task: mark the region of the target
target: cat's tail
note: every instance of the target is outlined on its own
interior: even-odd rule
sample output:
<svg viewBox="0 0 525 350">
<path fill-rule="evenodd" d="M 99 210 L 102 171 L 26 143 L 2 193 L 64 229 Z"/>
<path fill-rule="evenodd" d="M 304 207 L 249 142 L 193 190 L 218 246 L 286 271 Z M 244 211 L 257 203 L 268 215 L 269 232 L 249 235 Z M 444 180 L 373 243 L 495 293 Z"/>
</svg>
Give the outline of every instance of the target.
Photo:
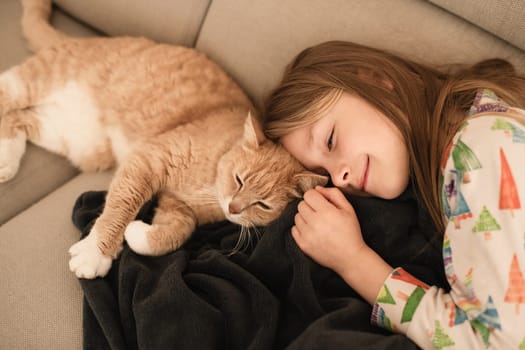
<svg viewBox="0 0 525 350">
<path fill-rule="evenodd" d="M 22 31 L 24 36 L 28 42 L 30 49 L 35 52 L 46 47 L 54 46 L 67 39 L 66 35 L 53 28 L 49 22 L 49 18 L 52 10 L 52 0 L 22 0 L 23 12 L 21 23 L 22 23 Z"/>
</svg>

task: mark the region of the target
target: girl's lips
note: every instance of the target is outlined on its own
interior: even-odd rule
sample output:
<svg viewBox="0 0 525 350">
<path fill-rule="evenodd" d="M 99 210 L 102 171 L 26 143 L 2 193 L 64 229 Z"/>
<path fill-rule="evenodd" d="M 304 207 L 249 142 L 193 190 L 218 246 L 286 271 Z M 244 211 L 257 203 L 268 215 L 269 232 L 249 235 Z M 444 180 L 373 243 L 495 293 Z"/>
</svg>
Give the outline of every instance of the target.
<svg viewBox="0 0 525 350">
<path fill-rule="evenodd" d="M 367 184 L 368 175 L 369 165 L 369 155 L 368 157 L 367 155 L 366 160 L 363 170 L 360 180 L 359 187 L 359 189 L 364 191 Z"/>
</svg>

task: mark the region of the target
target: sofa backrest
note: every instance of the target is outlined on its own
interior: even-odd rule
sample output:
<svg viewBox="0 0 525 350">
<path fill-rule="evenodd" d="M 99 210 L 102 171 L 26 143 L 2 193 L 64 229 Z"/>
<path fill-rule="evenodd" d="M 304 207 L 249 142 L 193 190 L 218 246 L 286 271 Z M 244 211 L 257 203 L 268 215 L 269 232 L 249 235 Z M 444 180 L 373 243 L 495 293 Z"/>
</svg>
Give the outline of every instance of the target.
<svg viewBox="0 0 525 350">
<path fill-rule="evenodd" d="M 109 35 L 116 36 L 124 35 L 137 36 L 145 36 L 160 42 L 179 44 L 187 46 L 194 46 L 196 40 L 211 0 L 91 0 L 87 1 L 77 0 L 52 0 L 68 13 L 87 24 Z"/>
<path fill-rule="evenodd" d="M 485 30 L 519 48 L 525 51 L 525 1 L 521 0 L 486 0 L 482 1 L 476 0 L 428 0 L 433 3 Z"/>
<path fill-rule="evenodd" d="M 260 102 L 280 78 L 285 65 L 303 48 L 323 41 L 335 39 L 352 41 L 393 51 L 417 60 L 438 65 L 450 63 L 470 63 L 496 56 L 507 57 L 525 72 L 525 52 L 460 18 L 426 1 L 416 0 L 332 0 L 328 1 L 314 0 L 213 0 L 199 36 L 196 46 L 221 64 L 246 88 L 256 101 Z"/>
<path fill-rule="evenodd" d="M 111 35 L 143 35 L 159 41 L 196 47 L 207 54 L 226 69 L 251 96 L 259 107 L 271 88 L 277 84 L 285 67 L 301 49 L 328 40 L 347 40 L 392 51 L 416 60 L 436 65 L 471 63 L 491 57 L 503 57 L 513 62 L 520 71 L 525 73 L 525 51 L 510 43 L 510 37 L 501 38 L 451 12 L 454 6 L 444 6 L 451 1 L 435 0 L 440 6 L 425 0 L 260 0 L 93 0 L 88 1 L 68 0 L 55 0 L 56 3 L 74 16 Z M 468 3 L 481 9 L 496 0 L 476 0 Z M 524 38 L 523 33 L 516 35 L 518 42 Z M 491 25 L 490 17 L 481 24 Z"/>
</svg>

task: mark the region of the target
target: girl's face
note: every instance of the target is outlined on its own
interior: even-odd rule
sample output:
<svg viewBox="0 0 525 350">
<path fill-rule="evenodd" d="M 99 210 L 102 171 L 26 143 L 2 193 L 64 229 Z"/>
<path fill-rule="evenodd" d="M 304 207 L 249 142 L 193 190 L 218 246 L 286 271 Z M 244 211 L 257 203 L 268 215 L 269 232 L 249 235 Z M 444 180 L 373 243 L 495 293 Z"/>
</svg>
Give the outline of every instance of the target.
<svg viewBox="0 0 525 350">
<path fill-rule="evenodd" d="M 337 102 L 314 124 L 294 130 L 281 138 L 282 145 L 307 168 L 322 174 L 327 174 L 331 177 L 333 184 L 345 192 L 355 194 L 366 194 L 386 199 L 392 199 L 399 195 L 406 189 L 409 179 L 409 157 L 407 148 L 400 132 L 388 118 L 361 98 L 344 92 Z"/>
</svg>

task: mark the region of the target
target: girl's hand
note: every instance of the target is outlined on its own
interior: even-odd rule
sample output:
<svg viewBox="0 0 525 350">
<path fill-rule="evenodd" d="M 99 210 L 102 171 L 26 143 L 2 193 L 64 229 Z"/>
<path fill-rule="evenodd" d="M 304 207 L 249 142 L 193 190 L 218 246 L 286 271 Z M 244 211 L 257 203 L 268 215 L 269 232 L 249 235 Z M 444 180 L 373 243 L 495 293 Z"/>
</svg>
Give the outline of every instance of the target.
<svg viewBox="0 0 525 350">
<path fill-rule="evenodd" d="M 318 263 L 335 271 L 370 304 L 374 304 L 376 298 L 383 283 L 393 269 L 376 253 L 365 244 L 354 209 L 338 188 L 324 188 L 319 186 L 305 193 L 303 201 L 299 203 L 298 213 L 295 217 L 295 224 L 290 232 L 301 250 Z"/>
<path fill-rule="evenodd" d="M 306 192 L 303 199 L 298 206 L 298 212 L 295 217 L 295 224 L 290 232 L 301 250 L 318 263 L 341 274 L 348 265 L 352 263 L 353 257 L 358 256 L 363 249 L 368 249 L 362 237 L 360 226 L 353 208 L 339 189 L 335 188 L 326 188 L 318 186 Z"/>
</svg>

